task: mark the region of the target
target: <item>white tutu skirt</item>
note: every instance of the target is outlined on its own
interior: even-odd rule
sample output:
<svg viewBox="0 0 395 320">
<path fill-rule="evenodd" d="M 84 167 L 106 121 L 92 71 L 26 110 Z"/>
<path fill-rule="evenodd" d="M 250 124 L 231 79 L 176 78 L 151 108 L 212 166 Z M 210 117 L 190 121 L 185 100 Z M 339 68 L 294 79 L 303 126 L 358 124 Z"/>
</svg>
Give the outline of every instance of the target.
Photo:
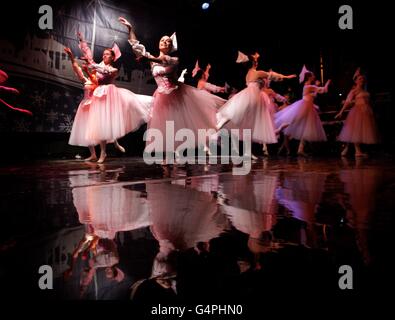
<svg viewBox="0 0 395 320">
<path fill-rule="evenodd" d="M 167 94 L 156 91 L 154 95 L 152 117 L 148 125 L 148 129 L 157 129 L 163 134 L 163 150 L 159 150 L 159 145 L 156 151 L 175 151 L 166 144 L 166 122 L 171 120 L 174 124 L 174 134 L 181 129 L 190 129 L 194 134 L 196 139 L 193 141 L 189 140 L 190 144 L 181 141 L 174 141 L 175 148 L 181 144 L 187 148 L 193 148 L 198 146 L 198 129 L 211 129 L 215 130 L 216 122 L 216 113 L 218 108 L 224 104 L 226 100 L 202 90 L 183 84 L 179 84 L 178 88 Z M 151 143 L 147 140 L 147 144 Z"/>
<path fill-rule="evenodd" d="M 284 124 L 290 124 L 282 131 L 293 139 L 311 141 L 325 141 L 327 140 L 325 132 L 313 101 L 308 101 L 301 99 L 275 114 L 275 125 L 277 129 Z"/>
<path fill-rule="evenodd" d="M 208 193 L 187 188 L 181 185 L 176 185 L 172 183 L 148 183 L 146 187 L 148 203 L 149 203 L 153 234 L 157 240 L 169 240 L 177 249 L 184 250 L 194 247 L 197 242 L 206 242 L 218 236 L 223 232 L 225 219 L 218 211 L 216 200 Z"/>
<path fill-rule="evenodd" d="M 276 221 L 276 216 L 277 208 L 275 200 L 275 191 L 278 184 L 278 176 L 266 174 L 258 171 L 254 176 L 241 176 L 229 178 L 225 176 L 221 177 L 221 185 L 223 196 L 227 199 L 226 203 L 221 207 L 235 228 L 242 232 L 258 238 L 263 231 L 271 230 Z"/>
<path fill-rule="evenodd" d="M 93 94 L 92 101 L 90 107 L 86 130 L 85 138 L 92 145 L 98 144 L 101 141 L 111 142 L 126 135 L 127 133 L 135 131 L 145 122 L 149 121 L 151 104 L 151 97 L 142 95 L 138 95 L 126 89 L 119 88 L 112 84 L 108 85 L 102 85 L 96 88 Z"/>
<path fill-rule="evenodd" d="M 121 186 L 91 186 L 87 187 L 78 187 L 73 189 L 73 201 L 79 216 L 79 219 L 82 224 L 90 224 L 94 229 L 95 234 L 101 238 L 105 238 L 114 239 L 117 232 L 134 230 L 145 227 L 150 225 L 148 206 L 144 198 L 141 197 L 141 193 L 136 191 L 126 189 Z"/>
<path fill-rule="evenodd" d="M 353 143 L 374 144 L 378 143 L 379 139 L 376 125 L 373 112 L 369 105 L 362 104 L 360 105 L 355 105 L 350 111 L 346 119 L 342 129 L 338 138 L 338 140 L 345 142 Z"/>
<path fill-rule="evenodd" d="M 91 141 L 87 139 L 86 133 L 89 115 L 91 100 L 92 99 L 88 98 L 82 100 L 78 107 L 73 123 L 72 129 L 70 134 L 69 143 L 71 145 L 79 146 L 83 146 L 87 147 L 93 145 Z"/>
<path fill-rule="evenodd" d="M 252 141 L 259 143 L 276 143 L 277 141 L 272 117 L 270 113 L 270 99 L 266 93 L 261 92 L 259 83 L 252 82 L 244 89 L 235 95 L 221 107 L 217 114 L 217 120 L 220 121 L 224 119 L 230 120 L 230 122 L 224 127 L 230 129 L 240 128 L 240 139 L 242 139 L 242 129 L 251 129 Z"/>
</svg>

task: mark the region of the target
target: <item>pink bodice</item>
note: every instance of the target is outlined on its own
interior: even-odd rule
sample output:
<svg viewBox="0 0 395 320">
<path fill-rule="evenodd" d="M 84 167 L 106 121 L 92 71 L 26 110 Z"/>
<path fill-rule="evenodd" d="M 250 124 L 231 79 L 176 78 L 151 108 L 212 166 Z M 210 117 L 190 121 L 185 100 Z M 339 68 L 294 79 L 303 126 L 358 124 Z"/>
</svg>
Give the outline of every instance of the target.
<svg viewBox="0 0 395 320">
<path fill-rule="evenodd" d="M 160 63 L 152 63 L 152 73 L 155 80 L 157 84 L 159 93 L 169 94 L 174 90 L 178 88 L 177 72 L 177 68 L 178 60 L 177 58 L 168 57 L 166 62 Z"/>
</svg>

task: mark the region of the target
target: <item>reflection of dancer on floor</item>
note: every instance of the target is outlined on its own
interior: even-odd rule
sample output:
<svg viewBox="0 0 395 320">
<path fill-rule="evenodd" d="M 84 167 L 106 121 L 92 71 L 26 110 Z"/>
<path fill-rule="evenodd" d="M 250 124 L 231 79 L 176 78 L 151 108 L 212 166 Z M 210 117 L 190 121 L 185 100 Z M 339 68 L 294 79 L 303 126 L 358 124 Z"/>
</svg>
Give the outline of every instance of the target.
<svg viewBox="0 0 395 320">
<path fill-rule="evenodd" d="M 366 77 L 360 73 L 359 68 L 353 78 L 355 84 L 354 88 L 350 91 L 344 104 L 340 112 L 336 116 L 335 118 L 340 118 L 345 110 L 350 107 L 352 108 L 348 115 L 338 138 L 338 140 L 346 143 L 341 155 L 346 156 L 349 147 L 349 143 L 353 143 L 355 147 L 355 156 L 358 157 L 367 155 L 361 151 L 360 144 L 375 144 L 379 142 L 378 134 L 373 112 L 369 102 L 370 98 L 370 94 L 366 90 Z"/>
<path fill-rule="evenodd" d="M 108 239 L 102 239 L 96 235 L 93 227 L 87 224 L 87 231 L 75 249 L 72 255 L 72 260 L 69 269 L 65 271 L 64 275 L 66 279 L 72 275 L 75 268 L 76 262 L 80 256 L 84 260 L 88 260 L 88 267 L 81 272 L 80 287 L 80 293 L 82 297 L 85 294 L 97 271 L 103 268 L 107 279 L 121 282 L 124 278 L 124 273 L 116 266 L 119 262 L 119 258 L 117 246 L 114 240 Z"/>
<path fill-rule="evenodd" d="M 186 149 L 196 147 L 198 143 L 198 130 L 207 129 L 211 129 L 215 134 L 215 115 L 218 107 L 226 101 L 219 97 L 177 81 L 177 67 L 179 62 L 177 57 L 170 56 L 171 53 L 177 50 L 177 41 L 175 35 L 161 37 L 159 44 L 159 56 L 155 57 L 146 51 L 144 46 L 138 41 L 130 23 L 125 19 L 120 16 L 119 21 L 128 28 L 129 34 L 129 41 L 133 50 L 137 57 L 143 57 L 150 61 L 153 75 L 158 87 L 154 95 L 152 118 L 148 125 L 148 129 L 156 129 L 162 132 L 163 138 L 162 147 L 160 151 L 157 145 L 155 151 L 164 152 L 173 152 L 182 142 L 182 147 Z M 195 139 L 193 142 L 189 140 L 184 142 L 174 141 L 170 143 L 166 143 L 166 123 L 171 121 L 174 125 L 174 132 L 187 128 L 194 133 Z M 151 146 L 151 141 L 147 141 L 147 147 Z"/>
<path fill-rule="evenodd" d="M 94 91 L 91 102 L 87 124 L 86 134 L 86 138 L 95 144 L 100 143 L 101 153 L 98 162 L 103 163 L 106 157 L 106 144 L 113 141 L 115 145 L 122 153 L 126 150 L 115 140 L 122 137 L 128 133 L 136 130 L 145 122 L 149 121 L 151 98 L 147 96 L 137 95 L 130 91 L 125 89 L 116 87 L 113 83 L 118 75 L 118 69 L 113 67 L 113 63 L 119 58 L 121 54 L 117 45 L 112 48 L 108 48 L 103 51 L 103 60 L 100 64 L 96 64 L 93 60 L 92 53 L 80 34 L 79 33 L 80 47 L 84 55 L 84 59 L 88 61 L 90 67 L 96 71 L 97 78 L 99 86 Z"/>
<path fill-rule="evenodd" d="M 2 99 L 0 97 L 0 103 L 3 104 L 9 108 L 13 110 L 28 114 L 28 115 L 32 115 L 32 114 L 29 110 L 18 108 L 15 107 L 9 104 Z M 17 89 L 10 87 L 0 85 L 0 93 L 4 92 L 7 93 L 15 94 L 19 94 L 19 92 Z M 4 83 L 8 78 L 8 76 L 4 71 L 0 70 L 0 84 Z"/>
<path fill-rule="evenodd" d="M 277 143 L 277 138 L 269 110 L 269 97 L 265 94 L 261 95 L 261 90 L 264 79 L 279 81 L 285 79 L 293 79 L 296 75 L 285 76 L 272 71 L 268 72 L 257 69 L 258 65 L 259 54 L 257 53 L 249 57 L 240 52 L 236 62 L 241 63 L 249 62 L 250 66 L 246 76 L 246 81 L 247 87 L 235 95 L 224 104 L 217 113 L 217 129 L 219 130 L 229 122 L 231 127 L 235 126 L 240 129 L 252 129 L 252 141 L 263 144 L 270 143 Z"/>
<path fill-rule="evenodd" d="M 217 86 L 208 82 L 209 76 L 210 76 L 209 71 L 210 73 L 211 65 L 209 64 L 207 65 L 205 70 L 203 71 L 200 67 L 198 61 L 196 61 L 195 67 L 192 72 L 192 77 L 196 78 L 198 82 L 197 83 L 197 88 L 201 90 L 205 90 L 211 93 L 224 93 L 225 91 L 225 87 L 223 87 Z"/>
<path fill-rule="evenodd" d="M 304 149 L 305 141 L 327 141 L 326 135 L 317 111 L 318 107 L 314 103 L 314 99 L 318 93 L 326 93 L 331 80 L 328 80 L 324 87 L 319 87 L 315 85 L 316 78 L 314 74 L 306 69 L 304 66 L 300 75 L 300 82 L 304 82 L 303 93 L 303 98 L 275 114 L 275 122 L 276 128 L 285 128 L 283 131 L 285 136 L 283 145 L 280 148 L 279 153 L 284 148 L 286 148 L 288 154 L 290 153 L 289 144 L 289 139 L 296 139 L 300 141 L 298 151 L 298 155 L 306 156 Z"/>
<path fill-rule="evenodd" d="M 351 169 L 341 170 L 339 174 L 340 178 L 345 184 L 345 191 L 349 196 L 349 202 L 350 206 L 347 211 L 347 218 L 350 224 L 356 230 L 356 238 L 358 246 L 363 256 L 365 263 L 370 263 L 371 259 L 369 241 L 369 226 L 371 225 L 372 215 L 375 211 L 377 191 L 383 178 L 383 172 L 377 168 L 353 168 Z"/>
</svg>

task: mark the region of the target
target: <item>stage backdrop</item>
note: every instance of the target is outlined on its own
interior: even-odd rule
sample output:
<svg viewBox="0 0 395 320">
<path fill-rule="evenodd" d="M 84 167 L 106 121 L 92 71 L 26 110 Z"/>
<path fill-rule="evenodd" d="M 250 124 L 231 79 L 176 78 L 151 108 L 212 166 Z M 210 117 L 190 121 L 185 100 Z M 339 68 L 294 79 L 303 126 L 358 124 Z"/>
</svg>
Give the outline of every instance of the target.
<svg viewBox="0 0 395 320">
<path fill-rule="evenodd" d="M 79 103 L 83 96 L 82 86 L 72 69 L 70 61 L 64 51 L 65 46 L 70 47 L 76 57 L 80 57 L 76 34 L 79 30 L 93 50 L 96 63 L 100 62 L 103 48 L 112 47 L 115 41 L 121 49 L 122 55 L 115 65 L 119 68 L 119 76 L 116 80 L 116 85 L 131 90 L 136 93 L 151 95 L 155 89 L 155 84 L 150 72 L 148 64 L 137 64 L 127 41 L 128 35 L 125 28 L 117 21 L 119 16 L 123 16 L 133 23 L 137 23 L 144 32 L 141 36 L 145 38 L 150 37 L 148 22 L 136 13 L 137 19 L 130 15 L 131 11 L 100 0 L 75 2 L 64 5 L 53 5 L 54 17 L 53 30 L 42 32 L 39 28 L 36 21 L 36 28 L 31 28 L 23 35 L 24 39 L 17 39 L 11 36 L 0 38 L 0 68 L 9 74 L 9 78 L 6 84 L 17 88 L 22 93 L 16 97 L 7 95 L 5 100 L 17 106 L 25 107 L 34 113 L 33 117 L 26 116 L 3 108 L 0 113 L 0 132 L 70 132 L 74 116 Z M 41 16 L 36 13 L 33 17 L 37 20 Z"/>
</svg>

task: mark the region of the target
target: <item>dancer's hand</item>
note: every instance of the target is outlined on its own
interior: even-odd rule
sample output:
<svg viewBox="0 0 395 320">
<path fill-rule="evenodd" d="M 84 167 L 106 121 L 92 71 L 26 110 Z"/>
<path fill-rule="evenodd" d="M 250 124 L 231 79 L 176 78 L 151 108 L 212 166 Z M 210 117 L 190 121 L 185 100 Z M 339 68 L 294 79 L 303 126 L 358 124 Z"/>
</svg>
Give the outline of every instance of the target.
<svg viewBox="0 0 395 320">
<path fill-rule="evenodd" d="M 128 27 L 128 28 L 132 28 L 132 26 L 125 18 L 121 17 L 118 18 L 118 19 L 120 23 Z"/>
<path fill-rule="evenodd" d="M 20 93 L 16 88 L 8 87 L 8 92 L 9 92 L 13 94 L 20 94 Z"/>
<path fill-rule="evenodd" d="M 11 87 L 1 86 L 0 87 L 0 92 L 2 91 L 13 94 L 19 94 L 19 91 L 16 89 Z"/>
<path fill-rule="evenodd" d="M 292 79 L 297 77 L 297 75 L 296 74 L 292 74 L 292 75 L 285 76 L 286 79 Z"/>
<path fill-rule="evenodd" d="M 69 47 L 65 47 L 64 50 L 65 53 L 70 56 L 72 55 L 72 52 L 70 48 Z"/>
</svg>

